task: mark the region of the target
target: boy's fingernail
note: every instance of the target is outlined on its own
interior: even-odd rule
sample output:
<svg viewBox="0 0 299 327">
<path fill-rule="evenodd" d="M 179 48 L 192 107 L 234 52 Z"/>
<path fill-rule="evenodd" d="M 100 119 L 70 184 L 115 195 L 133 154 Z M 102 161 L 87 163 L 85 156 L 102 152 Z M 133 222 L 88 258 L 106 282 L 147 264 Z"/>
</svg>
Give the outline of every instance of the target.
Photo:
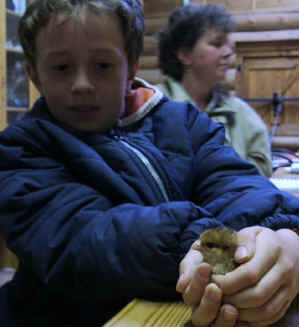
<svg viewBox="0 0 299 327">
<path fill-rule="evenodd" d="M 208 298 L 210 302 L 218 304 L 221 300 L 221 293 L 212 291 L 211 290 L 208 294 Z"/>
<path fill-rule="evenodd" d="M 199 275 L 205 279 L 209 279 L 211 275 L 211 270 L 209 269 L 200 269 L 198 273 L 199 273 Z"/>
<path fill-rule="evenodd" d="M 248 251 L 246 247 L 242 246 L 241 246 L 237 248 L 235 255 L 236 258 L 240 260 L 242 259 L 246 259 L 248 256 Z"/>
<path fill-rule="evenodd" d="M 237 316 L 237 311 L 235 310 L 230 309 L 226 308 L 225 309 L 224 311 L 223 309 L 223 317 L 225 321 L 229 321 L 236 320 Z"/>
<path fill-rule="evenodd" d="M 181 274 L 179 278 L 176 285 L 176 290 L 179 292 L 183 292 L 184 288 L 184 287 L 183 283 L 185 278 L 185 274 Z"/>
</svg>

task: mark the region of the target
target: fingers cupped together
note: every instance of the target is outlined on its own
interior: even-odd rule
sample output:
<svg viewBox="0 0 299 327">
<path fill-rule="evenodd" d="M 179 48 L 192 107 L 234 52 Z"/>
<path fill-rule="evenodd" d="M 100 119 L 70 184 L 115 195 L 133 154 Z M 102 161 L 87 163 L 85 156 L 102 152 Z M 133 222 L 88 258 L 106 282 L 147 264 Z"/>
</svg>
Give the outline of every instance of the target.
<svg viewBox="0 0 299 327">
<path fill-rule="evenodd" d="M 183 299 L 186 304 L 191 306 L 195 306 L 199 304 L 200 303 L 205 292 L 205 290 L 207 286 L 210 282 L 210 277 L 212 272 L 211 268 L 208 264 L 204 263 L 202 263 L 202 264 L 198 266 L 194 272 L 193 277 L 183 293 Z"/>
<path fill-rule="evenodd" d="M 192 316 L 192 321 L 195 326 L 200 327 L 205 327 L 209 326 L 218 327 L 231 327 L 235 326 L 236 321 L 238 317 L 238 313 L 237 309 L 230 305 L 221 305 L 222 291 L 214 284 L 209 284 L 205 290 L 201 301 L 199 305 L 194 308 Z"/>
</svg>

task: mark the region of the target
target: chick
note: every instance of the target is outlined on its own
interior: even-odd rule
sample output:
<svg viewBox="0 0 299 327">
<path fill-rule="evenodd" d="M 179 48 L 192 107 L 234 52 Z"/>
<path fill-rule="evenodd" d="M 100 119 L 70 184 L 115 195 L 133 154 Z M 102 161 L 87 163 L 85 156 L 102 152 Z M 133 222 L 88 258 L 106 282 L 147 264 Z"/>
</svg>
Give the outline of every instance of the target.
<svg viewBox="0 0 299 327">
<path fill-rule="evenodd" d="M 209 263 L 212 267 L 213 273 L 218 274 L 225 274 L 235 269 L 237 265 L 234 260 L 234 256 L 237 245 L 237 232 L 231 229 L 224 227 L 215 227 L 207 230 L 200 235 L 200 244 L 198 249 L 202 254 L 205 262 Z"/>
</svg>

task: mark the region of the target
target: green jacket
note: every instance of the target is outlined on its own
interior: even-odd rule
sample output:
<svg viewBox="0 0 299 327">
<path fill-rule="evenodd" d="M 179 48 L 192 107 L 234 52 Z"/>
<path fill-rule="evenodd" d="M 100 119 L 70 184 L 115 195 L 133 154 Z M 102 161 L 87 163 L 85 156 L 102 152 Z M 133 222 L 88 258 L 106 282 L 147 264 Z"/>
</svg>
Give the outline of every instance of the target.
<svg viewBox="0 0 299 327">
<path fill-rule="evenodd" d="M 205 108 L 205 112 L 215 121 L 224 125 L 226 133 L 225 142 L 227 145 L 231 145 L 240 156 L 254 164 L 258 169 L 261 174 L 270 177 L 272 173 L 272 167 L 270 146 L 267 129 L 264 123 L 258 114 L 245 102 L 239 98 L 231 96 L 226 96 L 214 92 L 213 96 L 207 107 Z M 169 77 L 162 83 L 157 86 L 171 99 L 177 101 L 187 101 L 195 104 L 190 96 L 180 83 Z"/>
</svg>

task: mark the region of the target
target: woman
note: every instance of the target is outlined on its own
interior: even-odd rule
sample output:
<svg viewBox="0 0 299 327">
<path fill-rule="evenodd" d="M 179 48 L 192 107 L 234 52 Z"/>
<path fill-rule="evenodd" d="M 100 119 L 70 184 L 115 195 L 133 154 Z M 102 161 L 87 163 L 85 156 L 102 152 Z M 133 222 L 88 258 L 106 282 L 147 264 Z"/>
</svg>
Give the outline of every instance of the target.
<svg viewBox="0 0 299 327">
<path fill-rule="evenodd" d="M 229 39 L 229 33 L 235 30 L 235 25 L 231 17 L 224 7 L 209 4 L 207 5 L 188 5 L 177 8 L 170 15 L 168 25 L 159 35 L 159 67 L 167 78 L 159 87 L 171 100 L 182 101 L 188 101 L 196 105 L 203 110 L 215 121 L 224 125 L 226 132 L 226 144 L 231 145 L 241 157 L 249 161 L 255 165 L 261 174 L 271 177 L 272 171 L 270 147 L 266 126 L 258 115 L 247 103 L 236 97 L 230 96 L 228 92 L 220 83 L 224 81 L 227 70 L 232 63 L 233 53 Z"/>
</svg>

